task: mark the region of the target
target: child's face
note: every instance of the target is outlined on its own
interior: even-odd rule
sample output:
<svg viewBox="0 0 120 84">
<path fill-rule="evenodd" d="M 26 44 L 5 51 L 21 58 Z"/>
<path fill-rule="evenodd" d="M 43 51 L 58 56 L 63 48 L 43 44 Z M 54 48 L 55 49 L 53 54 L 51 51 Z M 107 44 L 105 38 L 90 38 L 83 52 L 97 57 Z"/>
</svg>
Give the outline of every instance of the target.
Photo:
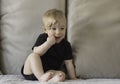
<svg viewBox="0 0 120 84">
<path fill-rule="evenodd" d="M 54 25 L 52 25 L 50 29 L 46 29 L 46 31 L 44 31 L 48 34 L 49 38 L 50 36 L 54 36 L 56 40 L 56 43 L 59 43 L 65 38 L 66 26 L 65 24 L 61 24 L 57 23 Z"/>
</svg>

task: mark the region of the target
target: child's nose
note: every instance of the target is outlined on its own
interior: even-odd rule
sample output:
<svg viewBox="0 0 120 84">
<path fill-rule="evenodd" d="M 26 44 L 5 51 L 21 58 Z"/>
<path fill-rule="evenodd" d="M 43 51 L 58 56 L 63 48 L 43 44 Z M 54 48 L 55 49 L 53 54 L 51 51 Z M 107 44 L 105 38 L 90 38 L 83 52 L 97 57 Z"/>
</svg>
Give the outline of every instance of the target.
<svg viewBox="0 0 120 84">
<path fill-rule="evenodd" d="M 60 30 L 56 30 L 56 34 L 60 34 Z"/>
</svg>

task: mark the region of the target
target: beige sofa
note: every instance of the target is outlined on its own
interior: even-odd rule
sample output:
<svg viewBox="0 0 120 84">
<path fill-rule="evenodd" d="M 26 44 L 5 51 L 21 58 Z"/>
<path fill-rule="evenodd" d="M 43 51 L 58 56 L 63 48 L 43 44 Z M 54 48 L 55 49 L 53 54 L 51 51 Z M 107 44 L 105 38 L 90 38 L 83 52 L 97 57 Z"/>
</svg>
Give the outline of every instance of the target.
<svg viewBox="0 0 120 84">
<path fill-rule="evenodd" d="M 84 78 L 87 78 L 87 80 L 67 80 L 63 83 L 67 83 L 92 84 L 100 83 L 111 84 L 119 84 L 120 82 L 119 77 L 120 79 L 120 23 L 120 0 L 67 0 L 68 4 L 67 6 L 68 10 L 65 10 L 65 0 L 11 0 L 1 0 L 1 12 L 0 17 L 1 17 L 0 21 L 1 25 L 0 32 L 0 68 L 4 75 L 0 75 L 0 84 L 39 84 L 39 82 L 37 81 L 30 81 L 26 80 L 22 77 L 20 73 L 21 67 L 23 64 L 27 56 L 32 52 L 31 48 L 39 34 L 42 33 L 42 23 L 41 18 L 44 12 L 47 10 L 52 8 L 56 8 L 65 11 L 63 12 L 67 12 L 68 22 L 67 36 L 69 41 L 70 41 L 73 49 L 73 54 L 75 59 L 74 61 L 76 69 L 76 74 L 79 75 Z"/>
</svg>

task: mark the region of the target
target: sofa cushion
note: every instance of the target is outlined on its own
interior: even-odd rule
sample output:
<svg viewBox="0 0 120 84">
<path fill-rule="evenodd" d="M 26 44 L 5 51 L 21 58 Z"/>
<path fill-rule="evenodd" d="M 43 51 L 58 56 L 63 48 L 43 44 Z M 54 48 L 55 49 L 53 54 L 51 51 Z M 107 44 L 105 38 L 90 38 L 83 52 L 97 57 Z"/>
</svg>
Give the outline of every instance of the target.
<svg viewBox="0 0 120 84">
<path fill-rule="evenodd" d="M 49 1 L 43 0 L 2 0 L 2 20 L 1 28 L 2 38 L 1 42 L 2 48 L 2 71 L 6 74 L 20 74 L 20 71 L 23 64 L 27 56 L 31 53 L 31 49 L 38 36 L 42 31 L 42 16 L 45 11 L 49 9 L 54 8 L 60 9 L 64 11 L 64 0 L 47 0 Z"/>
<path fill-rule="evenodd" d="M 1 67 L 2 55 L 2 54 L 1 50 L 2 52 L 1 48 L 2 50 L 1 43 L 1 39 L 2 41 L 1 34 L 1 18 L 0 19 L 0 70 L 1 72 Z M 1 16 L 1 15 L 0 13 L 0 18 Z"/>
<path fill-rule="evenodd" d="M 77 75 L 81 75 L 82 77 L 89 78 L 96 78 L 94 77 L 101 78 L 99 77 L 105 78 L 103 77 L 110 78 L 119 78 L 120 76 L 120 4 L 119 6 L 120 0 L 68 0 L 71 2 L 69 2 L 68 29 L 68 38 L 72 45 L 73 49 L 73 54 L 75 55 L 75 59 L 76 71 Z"/>
<path fill-rule="evenodd" d="M 0 75 L 2 75 L 2 72 L 0 70 Z"/>
</svg>

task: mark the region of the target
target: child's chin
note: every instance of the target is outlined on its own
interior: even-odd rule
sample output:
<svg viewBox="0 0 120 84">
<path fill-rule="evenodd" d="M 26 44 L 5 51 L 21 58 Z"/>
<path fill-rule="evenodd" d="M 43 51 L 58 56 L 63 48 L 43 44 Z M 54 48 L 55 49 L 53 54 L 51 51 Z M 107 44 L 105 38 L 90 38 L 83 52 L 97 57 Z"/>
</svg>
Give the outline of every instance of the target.
<svg viewBox="0 0 120 84">
<path fill-rule="evenodd" d="M 60 40 L 58 41 L 56 41 L 56 43 L 60 43 L 62 41 Z"/>
</svg>

